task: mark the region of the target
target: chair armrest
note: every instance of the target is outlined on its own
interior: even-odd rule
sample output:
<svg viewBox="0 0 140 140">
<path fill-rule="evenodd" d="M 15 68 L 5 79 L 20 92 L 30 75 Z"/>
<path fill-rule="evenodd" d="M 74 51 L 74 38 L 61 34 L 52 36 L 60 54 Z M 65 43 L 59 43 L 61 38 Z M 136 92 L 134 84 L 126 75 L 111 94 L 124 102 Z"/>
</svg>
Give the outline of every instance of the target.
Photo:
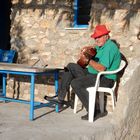
<svg viewBox="0 0 140 140">
<path fill-rule="evenodd" d="M 110 74 L 114 74 L 118 72 L 118 70 L 115 70 L 111 71 L 102 71 L 97 74 L 103 75 L 108 74 L 109 75 Z"/>
<path fill-rule="evenodd" d="M 100 83 L 100 79 L 101 75 L 107 75 L 114 74 L 120 71 L 118 68 L 117 70 L 109 71 L 102 71 L 97 74 L 97 76 L 95 85 L 96 91 L 97 89 L 98 88 Z"/>
<path fill-rule="evenodd" d="M 95 86 L 94 86 L 96 90 L 97 90 L 100 84 L 100 79 L 101 75 L 105 75 L 109 74 L 107 75 L 111 74 L 115 74 L 119 72 L 120 71 L 125 67 L 126 63 L 124 60 L 121 60 L 121 62 L 119 68 L 115 70 L 111 71 L 102 71 L 97 74 L 96 83 L 95 81 Z"/>
</svg>

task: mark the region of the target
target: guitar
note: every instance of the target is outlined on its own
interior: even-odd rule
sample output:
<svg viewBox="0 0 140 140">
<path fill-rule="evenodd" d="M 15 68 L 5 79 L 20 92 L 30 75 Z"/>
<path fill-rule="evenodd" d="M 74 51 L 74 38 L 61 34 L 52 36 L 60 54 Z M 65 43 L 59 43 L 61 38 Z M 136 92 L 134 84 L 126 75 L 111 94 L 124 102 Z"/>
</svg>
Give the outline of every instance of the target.
<svg viewBox="0 0 140 140">
<path fill-rule="evenodd" d="M 83 68 L 85 68 L 88 64 L 91 58 L 95 56 L 96 55 L 96 51 L 95 48 L 94 48 L 90 46 L 88 47 L 87 47 L 82 51 L 82 55 L 81 55 L 79 60 L 77 61 L 77 65 L 78 64 Z"/>
</svg>

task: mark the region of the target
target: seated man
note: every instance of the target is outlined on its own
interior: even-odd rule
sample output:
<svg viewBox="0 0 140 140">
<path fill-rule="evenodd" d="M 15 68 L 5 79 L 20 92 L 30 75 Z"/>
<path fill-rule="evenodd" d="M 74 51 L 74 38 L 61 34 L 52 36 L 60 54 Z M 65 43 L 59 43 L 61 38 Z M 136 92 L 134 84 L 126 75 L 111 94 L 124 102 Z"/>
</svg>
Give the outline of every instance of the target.
<svg viewBox="0 0 140 140">
<path fill-rule="evenodd" d="M 58 98 L 57 102 L 59 103 L 60 108 L 63 106 L 65 97 L 70 85 L 72 86 L 74 92 L 79 98 L 83 104 L 87 111 L 87 114 L 81 117 L 81 119 L 86 120 L 88 119 L 88 105 L 89 99 L 88 92 L 86 89 L 95 85 L 96 77 L 98 73 L 98 72 L 103 71 L 114 70 L 118 68 L 120 64 L 121 58 L 120 52 L 117 46 L 114 42 L 109 39 L 109 35 L 110 31 L 107 29 L 105 25 L 97 25 L 91 37 L 95 39 L 95 43 L 96 55 L 90 59 L 89 59 L 85 56 L 84 62 L 85 61 L 89 65 L 85 68 L 81 67 L 79 64 L 71 63 L 70 63 L 66 66 L 67 70 L 64 74 L 62 78 L 61 85 L 60 83 L 58 94 Z M 112 87 L 114 83 L 114 82 L 117 78 L 117 75 L 113 74 L 112 75 L 102 76 L 100 85 L 104 87 Z M 45 96 L 44 98 L 48 100 L 53 100 L 49 97 Z M 83 47 L 82 52 L 87 48 Z"/>
</svg>

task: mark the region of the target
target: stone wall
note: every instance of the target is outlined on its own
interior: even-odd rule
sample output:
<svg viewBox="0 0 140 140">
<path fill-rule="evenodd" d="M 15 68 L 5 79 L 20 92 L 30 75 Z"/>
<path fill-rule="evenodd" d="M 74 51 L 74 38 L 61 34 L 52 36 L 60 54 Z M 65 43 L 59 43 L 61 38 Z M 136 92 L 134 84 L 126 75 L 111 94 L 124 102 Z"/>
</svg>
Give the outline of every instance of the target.
<svg viewBox="0 0 140 140">
<path fill-rule="evenodd" d="M 139 135 L 140 127 L 139 123 L 140 121 L 140 108 L 139 110 L 140 102 L 140 78 L 139 80 L 140 72 L 140 59 L 134 59 L 132 60 L 131 60 L 126 70 L 125 71 L 124 76 L 120 85 L 120 87 L 119 91 L 120 97 L 115 111 L 113 114 L 113 118 L 115 123 L 118 126 L 115 132 L 118 140 L 131 140 L 131 139 L 135 140 L 139 140 L 140 138 L 140 133 Z"/>
<path fill-rule="evenodd" d="M 17 63 L 25 63 L 31 65 L 40 58 L 44 60 L 50 67 L 55 66 L 64 67 L 68 62 L 77 62 L 79 52 L 82 47 L 86 45 L 90 45 L 94 44 L 94 40 L 89 37 L 96 24 L 106 24 L 111 31 L 110 35 L 112 39 L 116 40 L 119 45 L 121 51 L 126 58 L 128 62 L 134 58 L 138 58 L 140 55 L 140 47 L 139 49 L 140 42 L 139 38 L 140 34 L 140 1 L 136 0 L 137 1 L 129 0 L 130 1 L 122 0 L 119 2 L 108 0 L 99 0 L 97 1 L 93 0 L 91 12 L 91 19 L 89 23 L 89 27 L 85 30 L 73 30 L 75 29 L 67 30 L 66 28 L 71 26 L 73 22 L 73 1 L 69 0 L 49 0 L 45 1 L 37 0 L 26 0 L 22 1 L 18 0 L 12 0 L 11 27 L 11 48 L 17 50 L 18 54 L 18 58 Z M 22 98 L 29 99 L 29 92 L 28 88 L 24 88 L 29 86 L 28 82 L 20 82 L 20 89 L 18 86 L 20 81 L 24 79 L 23 77 L 17 77 L 15 78 L 11 77 L 7 88 L 8 94 L 10 96 L 14 96 L 10 94 L 12 93 L 17 96 L 18 95 Z M 52 86 L 48 86 L 46 78 L 46 84 L 41 85 L 41 83 L 36 85 L 36 98 L 42 101 L 44 94 L 54 93 Z M 15 86 L 12 82 L 13 81 L 15 82 Z M 14 86 L 16 90 L 12 87 Z M 13 89 L 13 92 L 10 91 Z"/>
<path fill-rule="evenodd" d="M 126 53 L 127 57 L 134 57 L 140 54 L 137 47 L 139 41 L 137 37 L 140 32 L 140 3 L 137 1 L 133 2 L 132 0 L 128 1 L 122 0 L 121 2 L 117 2 L 108 0 L 107 1 L 101 0 L 97 1 L 93 1 L 91 12 L 91 20 L 89 24 L 89 28 L 86 30 L 67 30 L 64 28 L 70 27 L 73 21 L 72 20 L 73 15 L 72 2 L 67 0 L 60 0 L 62 1 L 52 0 L 46 2 L 46 3 L 40 0 L 36 1 L 30 0 L 26 0 L 22 2 L 17 0 L 13 0 L 13 4 L 11 17 L 12 21 L 11 32 L 11 44 L 12 48 L 17 49 L 19 54 L 18 61 L 20 63 L 27 63 L 32 64 L 32 60 L 41 57 L 50 65 L 55 65 L 63 66 L 67 64 L 68 62 L 73 61 L 73 62 L 77 61 L 77 56 L 80 48 L 86 45 L 90 45 L 95 42 L 90 37 L 92 30 L 97 23 L 106 24 L 111 31 L 110 35 L 112 39 L 115 39 L 118 43 L 123 52 Z"/>
</svg>

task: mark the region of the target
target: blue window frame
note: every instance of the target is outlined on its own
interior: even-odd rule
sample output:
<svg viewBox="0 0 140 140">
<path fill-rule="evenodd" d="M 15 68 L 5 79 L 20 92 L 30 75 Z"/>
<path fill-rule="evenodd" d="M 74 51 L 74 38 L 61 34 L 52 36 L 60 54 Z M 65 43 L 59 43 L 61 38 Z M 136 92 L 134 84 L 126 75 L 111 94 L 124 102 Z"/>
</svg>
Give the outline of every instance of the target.
<svg viewBox="0 0 140 140">
<path fill-rule="evenodd" d="M 74 28 L 86 28 L 88 27 L 88 23 L 90 19 L 90 13 L 92 0 L 74 0 Z"/>
</svg>

